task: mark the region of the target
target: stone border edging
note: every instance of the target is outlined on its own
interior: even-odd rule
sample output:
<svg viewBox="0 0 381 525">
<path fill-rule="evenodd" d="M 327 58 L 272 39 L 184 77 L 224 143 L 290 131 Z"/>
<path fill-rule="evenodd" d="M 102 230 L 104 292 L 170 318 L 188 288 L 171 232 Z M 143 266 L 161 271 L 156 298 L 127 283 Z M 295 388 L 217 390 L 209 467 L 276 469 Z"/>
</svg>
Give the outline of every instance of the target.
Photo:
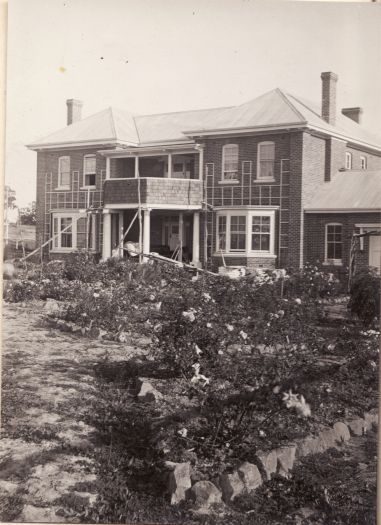
<svg viewBox="0 0 381 525">
<path fill-rule="evenodd" d="M 214 483 L 210 481 L 197 481 L 192 486 L 191 477 L 191 463 L 180 463 L 166 462 L 166 467 L 170 470 L 168 482 L 168 489 L 172 505 L 185 500 L 193 500 L 196 512 L 203 514 L 209 513 L 212 505 L 223 502 L 227 504 L 243 493 L 252 493 L 265 482 L 271 479 L 272 474 L 277 474 L 284 477 L 289 477 L 291 471 L 300 459 L 308 455 L 320 453 L 350 440 L 352 436 L 362 436 L 373 427 L 378 427 L 378 409 L 372 409 L 361 418 L 352 418 L 344 422 L 338 421 L 331 427 L 323 428 L 317 436 L 308 436 L 291 443 L 266 452 L 260 451 L 256 453 L 255 463 L 244 462 L 231 473 L 223 473 Z"/>
</svg>

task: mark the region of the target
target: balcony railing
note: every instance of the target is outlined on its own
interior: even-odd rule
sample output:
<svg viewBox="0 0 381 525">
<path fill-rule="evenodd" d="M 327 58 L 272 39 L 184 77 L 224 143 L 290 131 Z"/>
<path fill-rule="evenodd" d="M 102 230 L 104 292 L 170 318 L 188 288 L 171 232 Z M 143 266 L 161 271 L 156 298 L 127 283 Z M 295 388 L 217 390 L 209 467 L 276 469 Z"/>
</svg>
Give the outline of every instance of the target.
<svg viewBox="0 0 381 525">
<path fill-rule="evenodd" d="M 202 194 L 202 181 L 192 179 L 150 178 L 106 179 L 104 186 L 104 205 L 111 205 L 128 204 L 137 206 L 139 202 L 138 187 L 140 182 L 140 200 L 141 204 L 159 205 L 160 207 L 180 205 L 181 206 L 201 206 Z"/>
</svg>

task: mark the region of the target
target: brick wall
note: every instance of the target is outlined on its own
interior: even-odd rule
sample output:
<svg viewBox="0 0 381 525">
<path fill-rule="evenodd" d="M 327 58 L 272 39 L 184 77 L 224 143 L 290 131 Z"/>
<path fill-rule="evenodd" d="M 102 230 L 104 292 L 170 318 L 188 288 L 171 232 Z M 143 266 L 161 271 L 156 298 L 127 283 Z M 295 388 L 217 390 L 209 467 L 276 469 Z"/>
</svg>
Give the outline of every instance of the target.
<svg viewBox="0 0 381 525">
<path fill-rule="evenodd" d="M 45 196 L 45 188 L 46 174 L 52 174 L 52 191 L 58 187 L 58 159 L 62 156 L 70 156 L 71 189 L 66 192 L 60 191 L 61 194 L 67 193 L 68 200 L 71 200 L 71 193 L 73 177 L 73 172 L 78 172 L 79 176 L 79 187 L 83 186 L 83 167 L 85 155 L 96 154 L 96 186 L 97 190 L 101 191 L 101 172 L 106 169 L 106 159 L 98 153 L 96 148 L 85 148 L 81 149 L 74 149 L 70 150 L 64 149 L 49 151 L 37 152 L 37 183 L 36 202 L 37 212 L 36 235 L 37 243 L 43 240 L 44 230 Z M 48 253 L 48 247 L 45 247 L 45 253 Z"/>
<path fill-rule="evenodd" d="M 381 154 L 377 155 L 368 153 L 363 150 L 351 147 L 347 147 L 345 151 L 349 151 L 352 155 L 352 170 L 361 170 L 361 161 L 360 157 L 362 156 L 366 157 L 367 161 L 367 170 L 374 170 L 381 169 Z"/>
<path fill-rule="evenodd" d="M 163 179 L 148 179 L 140 179 L 140 195 L 141 203 L 146 204 L 188 205 L 201 205 L 201 181 L 197 180 L 178 180 L 162 178 Z M 104 196 L 104 200 L 105 204 L 122 204 L 120 203 L 134 204 L 138 204 L 138 179 L 127 179 L 125 180 L 109 180 L 105 183 Z"/>
<path fill-rule="evenodd" d="M 343 268 L 346 269 L 349 264 L 349 258 L 352 233 L 359 233 L 359 230 L 355 228 L 355 224 L 364 224 L 368 223 L 372 224 L 381 223 L 381 213 L 373 213 L 357 213 L 345 214 L 341 213 L 319 214 L 311 213 L 305 214 L 305 234 L 304 238 L 305 250 L 305 261 L 315 264 L 326 269 L 337 270 L 337 266 L 327 266 L 323 265 L 325 253 L 325 225 L 331 223 L 340 223 L 343 227 Z M 364 251 L 358 254 L 357 262 L 358 266 L 364 266 L 368 265 L 369 241 L 365 236 L 364 241 Z"/>
</svg>

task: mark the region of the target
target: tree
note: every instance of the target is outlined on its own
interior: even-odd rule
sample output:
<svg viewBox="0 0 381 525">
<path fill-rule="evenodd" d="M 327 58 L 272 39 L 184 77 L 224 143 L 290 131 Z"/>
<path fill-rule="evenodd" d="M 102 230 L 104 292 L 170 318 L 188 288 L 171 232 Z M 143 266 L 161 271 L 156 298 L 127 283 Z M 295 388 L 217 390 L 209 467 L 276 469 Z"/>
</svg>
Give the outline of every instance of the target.
<svg viewBox="0 0 381 525">
<path fill-rule="evenodd" d="M 16 196 L 16 192 L 6 185 L 4 188 L 4 208 L 5 210 L 9 209 L 13 209 L 17 206 L 15 206 Z"/>
<path fill-rule="evenodd" d="M 22 225 L 35 225 L 36 223 L 36 202 L 34 201 L 31 203 L 26 207 L 22 208 L 19 209 L 19 213 L 20 221 Z"/>
</svg>

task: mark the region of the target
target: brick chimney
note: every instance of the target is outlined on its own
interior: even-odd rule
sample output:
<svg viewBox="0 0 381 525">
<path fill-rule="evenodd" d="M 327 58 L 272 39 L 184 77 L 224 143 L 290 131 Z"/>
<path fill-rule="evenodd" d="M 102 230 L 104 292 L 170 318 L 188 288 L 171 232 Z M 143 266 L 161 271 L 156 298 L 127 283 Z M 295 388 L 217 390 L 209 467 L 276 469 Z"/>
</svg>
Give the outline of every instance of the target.
<svg viewBox="0 0 381 525">
<path fill-rule="evenodd" d="M 363 112 L 362 108 L 360 107 L 352 107 L 350 108 L 344 108 L 341 110 L 342 114 L 351 119 L 357 123 L 361 124 L 361 116 Z"/>
<path fill-rule="evenodd" d="M 335 126 L 336 116 L 336 85 L 338 77 L 335 73 L 331 72 L 321 72 L 322 86 L 322 118 L 328 123 Z"/>
<path fill-rule="evenodd" d="M 82 101 L 74 99 L 69 99 L 66 101 L 67 107 L 67 125 L 71 125 L 71 124 L 80 120 L 81 120 L 81 114 L 83 103 Z"/>
</svg>

